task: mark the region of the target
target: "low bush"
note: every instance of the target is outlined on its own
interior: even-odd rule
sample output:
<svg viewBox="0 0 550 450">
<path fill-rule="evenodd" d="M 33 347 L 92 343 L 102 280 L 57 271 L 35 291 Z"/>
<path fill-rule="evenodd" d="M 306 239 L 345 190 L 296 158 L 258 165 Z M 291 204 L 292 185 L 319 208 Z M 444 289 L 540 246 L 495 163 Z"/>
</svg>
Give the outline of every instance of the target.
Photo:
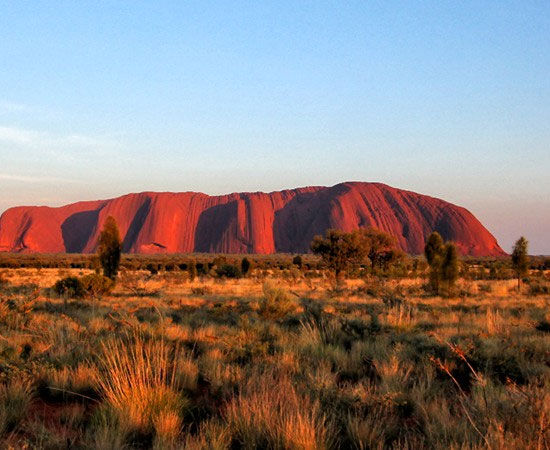
<svg viewBox="0 0 550 450">
<path fill-rule="evenodd" d="M 81 282 L 86 292 L 93 297 L 98 296 L 105 295 L 111 292 L 115 284 L 113 280 L 109 278 L 99 274 L 91 274 L 85 276 L 81 278 Z"/>
<path fill-rule="evenodd" d="M 96 297 L 97 296 L 105 295 L 111 292 L 115 285 L 114 281 L 100 274 L 90 274 L 80 278 L 71 276 L 63 278 L 57 281 L 53 287 L 54 292 L 58 295 L 69 298 L 82 298 L 88 296 Z"/>
<path fill-rule="evenodd" d="M 491 293 L 492 291 L 492 289 L 491 284 L 487 283 L 482 283 L 478 285 L 478 289 L 480 293 Z"/>
<path fill-rule="evenodd" d="M 537 281 L 535 282 L 531 282 L 529 286 L 529 295 L 546 295 L 550 294 L 550 284 L 542 282 Z"/>
<path fill-rule="evenodd" d="M 54 291 L 57 295 L 66 297 L 71 298 L 81 298 L 85 296 L 86 290 L 82 282 L 79 278 L 75 277 L 68 276 L 57 281 L 53 287 Z"/>
<path fill-rule="evenodd" d="M 229 264 L 222 264 L 220 267 L 216 268 L 216 273 L 218 277 L 235 278 L 240 278 L 242 275 L 241 270 L 236 266 Z"/>
<path fill-rule="evenodd" d="M 550 333 L 550 321 L 546 320 L 547 319 L 542 319 L 535 325 L 535 329 L 543 332 Z"/>
<path fill-rule="evenodd" d="M 192 287 L 191 290 L 192 294 L 201 296 L 208 295 L 212 293 L 212 289 L 208 286 L 195 286 L 197 287 Z"/>
<path fill-rule="evenodd" d="M 276 287 L 267 282 L 263 284 L 263 292 L 264 296 L 260 303 L 258 312 L 261 317 L 268 319 L 279 319 L 284 317 L 296 309 L 297 304 L 290 296 L 287 292 L 280 288 Z"/>
</svg>

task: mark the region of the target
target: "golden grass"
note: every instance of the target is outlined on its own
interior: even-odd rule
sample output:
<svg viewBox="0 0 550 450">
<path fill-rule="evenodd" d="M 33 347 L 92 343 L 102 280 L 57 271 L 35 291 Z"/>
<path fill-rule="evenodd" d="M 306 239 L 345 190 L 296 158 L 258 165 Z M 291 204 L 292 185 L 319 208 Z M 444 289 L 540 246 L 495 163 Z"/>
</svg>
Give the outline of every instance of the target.
<svg viewBox="0 0 550 450">
<path fill-rule="evenodd" d="M 32 397 L 32 387 L 28 380 L 15 379 L 6 384 L 0 384 L 0 436 L 9 431 L 17 428 L 24 417 L 30 404 Z"/>
<path fill-rule="evenodd" d="M 192 386 L 196 379 L 196 368 L 188 361 L 183 353 L 173 349 L 164 341 L 150 342 L 138 335 L 129 337 L 131 342 L 109 341 L 103 345 L 103 353 L 100 363 L 102 373 L 99 379 L 99 385 L 108 403 L 118 415 L 121 422 L 125 422 L 130 428 L 145 432 L 160 429 L 164 431 L 170 427 L 180 427 L 179 418 L 188 402 L 180 392 L 182 388 Z"/>
<path fill-rule="evenodd" d="M 232 400 L 226 409 L 226 419 L 236 439 L 243 448 L 251 449 L 258 448 L 291 449 L 299 449 L 308 450 L 330 448 L 331 444 L 329 431 L 330 425 L 328 421 L 321 411 L 319 404 L 298 393 L 294 385 L 285 376 L 274 373 L 263 373 L 255 377 L 253 382 L 249 382 L 241 393 Z"/>
<path fill-rule="evenodd" d="M 414 308 L 407 304 L 400 304 L 395 306 L 388 309 L 384 317 L 385 319 L 385 323 L 391 326 L 402 329 L 410 329 L 418 322 L 416 321 Z"/>
<path fill-rule="evenodd" d="M 45 377 L 47 384 L 50 389 L 63 394 L 71 394 L 86 395 L 95 388 L 99 378 L 99 371 L 97 367 L 91 364 L 85 363 L 81 363 L 74 368 L 68 367 L 64 367 L 58 370 L 50 370 L 45 372 L 43 376 Z"/>
<path fill-rule="evenodd" d="M 150 276 L 148 272 L 129 272 L 110 295 L 95 299 L 65 300 L 28 286 L 30 282 L 48 288 L 61 276 L 87 273 L 78 269 L 12 269 L 2 272 L 10 287 L 0 292 L 0 445 L 24 448 L 58 448 L 70 442 L 83 448 L 239 448 L 483 448 L 488 441 L 493 448 L 513 447 L 548 448 L 550 441 L 549 334 L 543 329 L 550 313 L 550 295 L 530 296 L 514 292 L 515 281 L 460 281 L 454 298 L 429 297 L 422 289 L 423 279 L 347 280 L 335 288 L 330 278 L 278 277 L 275 269 L 270 276 L 220 281 L 205 277 L 189 281 L 175 273 Z M 49 400 L 32 387 L 42 379 L 52 391 L 80 393 Z M 33 410 L 37 399 L 59 414 L 45 417 Z M 447 374 L 432 362 L 438 359 L 463 386 L 464 396 Z M 463 362 L 472 363 L 477 376 Z"/>
</svg>

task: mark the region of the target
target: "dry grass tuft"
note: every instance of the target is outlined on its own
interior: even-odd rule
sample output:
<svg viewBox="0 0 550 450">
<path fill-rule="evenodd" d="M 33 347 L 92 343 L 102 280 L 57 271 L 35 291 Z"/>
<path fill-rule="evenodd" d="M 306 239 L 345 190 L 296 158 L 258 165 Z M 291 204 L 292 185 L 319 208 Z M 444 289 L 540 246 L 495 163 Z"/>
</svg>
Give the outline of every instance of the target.
<svg viewBox="0 0 550 450">
<path fill-rule="evenodd" d="M 181 388 L 193 386 L 196 378 L 196 370 L 190 370 L 190 366 L 181 351 L 175 350 L 164 341 L 150 342 L 139 336 L 133 336 L 128 344 L 118 341 L 111 341 L 103 345 L 103 354 L 101 362 L 102 375 L 99 379 L 99 384 L 107 402 L 118 415 L 121 422 L 125 422 L 129 428 L 145 433 L 159 430 L 165 432 L 170 429 L 169 435 L 172 436 L 173 428 L 179 426 L 179 419 L 188 402 L 180 392 Z"/>
<path fill-rule="evenodd" d="M 503 333 L 505 330 L 505 323 L 501 315 L 497 309 L 492 308 L 488 308 L 486 314 L 486 321 L 487 331 L 490 335 Z"/>
<path fill-rule="evenodd" d="M 256 381 L 248 383 L 243 392 L 237 396 L 229 403 L 226 413 L 226 419 L 233 437 L 243 448 L 304 449 L 319 449 L 330 448 L 330 425 L 321 411 L 318 403 L 305 396 L 301 395 L 291 381 L 283 375 L 271 374 L 267 373 L 254 377 Z"/>
<path fill-rule="evenodd" d="M 31 402 L 33 394 L 32 388 L 28 382 L 23 380 L 11 380 L 8 384 L 0 385 L 0 437 L 18 427 L 25 415 Z"/>
<path fill-rule="evenodd" d="M 176 412 L 172 410 L 161 410 L 153 420 L 153 424 L 155 435 L 154 448 L 162 449 L 175 448 L 176 442 L 182 428 L 182 421 L 180 415 Z"/>
</svg>

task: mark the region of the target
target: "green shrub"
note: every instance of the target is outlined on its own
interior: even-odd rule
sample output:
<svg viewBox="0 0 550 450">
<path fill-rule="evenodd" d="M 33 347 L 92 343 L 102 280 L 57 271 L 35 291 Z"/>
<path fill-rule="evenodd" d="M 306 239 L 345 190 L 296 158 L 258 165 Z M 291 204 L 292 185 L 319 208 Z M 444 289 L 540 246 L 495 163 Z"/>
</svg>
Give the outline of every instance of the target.
<svg viewBox="0 0 550 450">
<path fill-rule="evenodd" d="M 119 270 L 122 248 L 122 244 L 119 231 L 115 219 L 110 215 L 106 220 L 102 231 L 99 238 L 98 256 L 103 270 L 103 274 L 107 277 L 115 280 Z"/>
<path fill-rule="evenodd" d="M 65 296 L 71 298 L 80 298 L 85 296 L 86 292 L 85 288 L 82 282 L 79 278 L 70 276 L 61 279 L 56 282 L 53 288 L 56 294 L 60 296 Z"/>
<path fill-rule="evenodd" d="M 546 320 L 547 319 L 542 319 L 535 325 L 535 329 L 543 332 L 550 333 L 550 321 Z"/>
<path fill-rule="evenodd" d="M 258 312 L 260 316 L 266 319 L 280 319 L 296 309 L 297 305 L 287 292 L 280 288 L 276 287 L 267 282 L 263 284 L 263 291 L 264 297 L 260 302 L 260 306 Z"/>
<path fill-rule="evenodd" d="M 56 294 L 60 296 L 65 296 L 69 298 L 81 298 L 89 295 L 94 297 L 96 296 L 105 295 L 111 292 L 116 282 L 100 274 L 91 274 L 80 278 L 70 276 L 61 279 L 56 282 L 53 289 Z"/>
<path fill-rule="evenodd" d="M 219 267 L 216 268 L 216 273 L 218 277 L 235 278 L 239 278 L 242 276 L 241 271 L 238 267 L 230 264 L 224 264 Z"/>
<path fill-rule="evenodd" d="M 113 280 L 105 276 L 98 274 L 91 274 L 85 276 L 80 279 L 86 293 L 94 297 L 97 296 L 105 295 L 111 292 L 115 284 Z"/>
<path fill-rule="evenodd" d="M 197 277 L 197 267 L 195 261 L 190 261 L 188 266 L 187 268 L 189 275 L 189 280 L 192 281 Z"/>
<path fill-rule="evenodd" d="M 217 255 L 209 265 L 210 268 L 215 267 L 220 267 L 225 264 L 227 264 L 227 259 L 226 257 L 222 255 Z"/>
<path fill-rule="evenodd" d="M 241 270 L 242 274 L 246 276 L 251 270 L 252 268 L 252 264 L 250 260 L 248 258 L 244 257 L 243 258 L 241 262 Z"/>
<path fill-rule="evenodd" d="M 550 294 L 550 284 L 538 282 L 531 282 L 529 285 L 529 295 L 546 295 Z"/>
</svg>

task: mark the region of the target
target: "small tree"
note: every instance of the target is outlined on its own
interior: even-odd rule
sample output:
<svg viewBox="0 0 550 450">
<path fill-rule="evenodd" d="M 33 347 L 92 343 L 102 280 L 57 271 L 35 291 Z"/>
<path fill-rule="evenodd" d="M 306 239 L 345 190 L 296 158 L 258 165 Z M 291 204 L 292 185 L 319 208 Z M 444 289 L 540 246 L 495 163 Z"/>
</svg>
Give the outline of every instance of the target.
<svg viewBox="0 0 550 450">
<path fill-rule="evenodd" d="M 438 293 L 440 289 L 441 273 L 442 262 L 445 250 L 443 240 L 439 233 L 435 232 L 432 232 L 427 241 L 425 246 L 424 253 L 427 261 L 430 267 L 429 283 L 433 292 Z"/>
<path fill-rule="evenodd" d="M 447 295 L 450 295 L 457 279 L 459 274 L 459 264 L 458 251 L 456 246 L 453 242 L 448 242 L 444 248 L 443 255 L 441 261 L 441 279 L 446 283 L 447 291 Z"/>
<path fill-rule="evenodd" d="M 146 266 L 146 270 L 148 270 L 152 276 L 158 274 L 159 270 L 159 265 L 155 263 L 148 263 Z"/>
<path fill-rule="evenodd" d="M 424 252 L 427 262 L 431 267 L 435 259 L 442 256 L 443 252 L 444 243 L 440 233 L 433 231 L 429 237 L 426 243 Z"/>
<path fill-rule="evenodd" d="M 521 284 L 521 278 L 522 278 L 528 275 L 529 262 L 528 253 L 528 242 L 525 237 L 521 236 L 516 242 L 513 249 L 512 256 L 512 265 L 517 277 L 518 284 L 517 287 L 519 292 Z"/>
<path fill-rule="evenodd" d="M 450 242 L 445 243 L 439 233 L 433 232 L 429 237 L 426 243 L 424 253 L 427 261 L 430 267 L 429 283 L 433 292 L 438 293 L 441 291 L 441 283 L 445 282 L 447 290 L 447 295 L 450 295 L 460 272 L 459 257 L 458 249 L 454 243 Z"/>
<path fill-rule="evenodd" d="M 380 269 L 387 269 L 389 263 L 394 262 L 403 256 L 402 252 L 398 249 L 395 237 L 374 228 L 368 228 L 366 229 L 360 230 L 361 237 L 364 241 L 364 245 L 367 249 L 367 255 L 373 272 L 377 266 Z"/>
<path fill-rule="evenodd" d="M 115 219 L 110 215 L 106 220 L 102 231 L 99 238 L 98 256 L 105 276 L 115 281 L 119 268 L 121 255 L 121 241 L 119 231 Z"/>
<path fill-rule="evenodd" d="M 246 276 L 251 271 L 252 265 L 251 261 L 246 257 L 243 257 L 241 261 L 241 272 L 243 276 Z"/>
<path fill-rule="evenodd" d="M 312 253 L 319 254 L 330 269 L 334 271 L 337 278 L 344 271 L 355 265 L 361 264 L 369 260 L 373 272 L 377 266 L 381 269 L 387 269 L 390 263 L 400 259 L 403 255 L 402 251 L 398 249 L 395 238 L 385 232 L 372 228 L 358 229 L 348 233 L 332 229 L 327 230 L 325 237 L 316 236 L 311 244 Z"/>
<path fill-rule="evenodd" d="M 348 233 L 334 229 L 328 229 L 324 237 L 320 235 L 315 236 L 310 246 L 313 253 L 321 256 L 328 268 L 334 272 L 336 279 L 346 270 L 351 266 L 362 262 L 367 257 L 367 249 L 360 238 L 359 233 L 355 232 Z"/>
<path fill-rule="evenodd" d="M 230 278 L 240 278 L 242 274 L 238 266 L 237 266 L 230 264 L 223 264 L 215 269 L 218 276 L 218 277 L 223 278 L 221 277 Z"/>
<path fill-rule="evenodd" d="M 197 275 L 197 269 L 195 261 L 190 261 L 188 267 L 189 280 L 193 282 Z"/>
<path fill-rule="evenodd" d="M 303 263 L 301 255 L 295 255 L 292 261 L 293 265 L 297 266 L 297 268 L 301 270 L 302 268 Z"/>
</svg>

